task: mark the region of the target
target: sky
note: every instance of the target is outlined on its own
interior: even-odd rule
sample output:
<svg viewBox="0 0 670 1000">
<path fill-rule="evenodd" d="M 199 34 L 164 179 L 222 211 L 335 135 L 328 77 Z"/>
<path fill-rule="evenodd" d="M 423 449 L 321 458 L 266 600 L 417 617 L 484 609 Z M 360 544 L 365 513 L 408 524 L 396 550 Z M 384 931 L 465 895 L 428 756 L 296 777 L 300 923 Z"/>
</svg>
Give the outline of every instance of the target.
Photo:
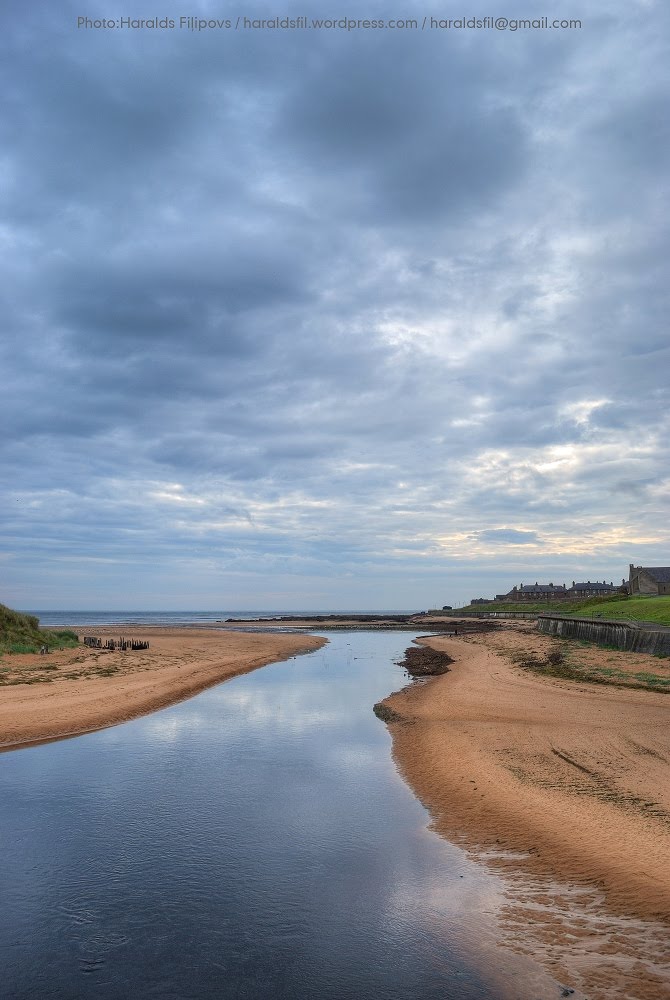
<svg viewBox="0 0 670 1000">
<path fill-rule="evenodd" d="M 407 0 L 398 10 L 367 0 L 272 5 L 163 0 L 71 4 L 5 0 L 0 18 L 0 449 L 0 602 L 22 609 L 426 609 L 507 591 L 516 583 L 627 579 L 629 564 L 670 565 L 668 234 L 670 12 L 665 1 L 643 0 L 511 4 L 508 10 Z M 237 28 L 237 17 L 416 18 L 418 28 Z M 491 16 L 580 19 L 575 29 L 430 27 L 430 19 Z M 176 27 L 78 26 L 80 19 L 173 18 Z M 232 23 L 196 31 L 178 25 L 185 15 Z"/>
</svg>

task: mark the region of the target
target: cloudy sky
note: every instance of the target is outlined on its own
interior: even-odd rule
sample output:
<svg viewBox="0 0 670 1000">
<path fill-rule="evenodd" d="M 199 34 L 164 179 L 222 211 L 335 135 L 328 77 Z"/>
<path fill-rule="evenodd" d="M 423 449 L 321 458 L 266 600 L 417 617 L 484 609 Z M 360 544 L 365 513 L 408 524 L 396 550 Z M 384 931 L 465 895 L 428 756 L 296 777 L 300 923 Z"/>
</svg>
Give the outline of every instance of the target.
<svg viewBox="0 0 670 1000">
<path fill-rule="evenodd" d="M 668 405 L 668 75 L 670 25 L 664 0 L 563 0 L 558 11 L 535 0 L 505 9 L 407 2 L 397 10 L 371 2 L 219 5 L 212 0 L 60 3 L 5 1 L 0 19 L 0 200 L 2 419 L 0 601 L 20 608 L 207 609 L 425 608 L 506 590 L 515 583 L 627 578 L 629 563 L 670 563 Z M 180 15 L 234 20 L 237 16 L 416 17 L 419 29 L 179 30 Z M 424 17 L 536 16 L 582 19 L 581 30 L 421 29 Z M 173 17 L 175 29 L 77 28 L 79 17 Z"/>
</svg>

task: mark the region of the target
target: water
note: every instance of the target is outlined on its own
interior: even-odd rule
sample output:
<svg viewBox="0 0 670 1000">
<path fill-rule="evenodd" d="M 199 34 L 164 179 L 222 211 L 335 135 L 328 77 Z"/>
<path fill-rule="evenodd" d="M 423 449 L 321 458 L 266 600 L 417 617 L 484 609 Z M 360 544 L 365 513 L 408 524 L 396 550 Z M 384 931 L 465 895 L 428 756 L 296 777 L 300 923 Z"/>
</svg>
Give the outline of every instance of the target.
<svg viewBox="0 0 670 1000">
<path fill-rule="evenodd" d="M 330 614 L 382 615 L 415 614 L 416 610 L 402 611 L 375 610 L 339 611 L 326 610 L 322 611 L 280 611 L 274 610 L 248 611 L 223 610 L 213 611 L 132 611 L 51 610 L 23 612 L 38 617 L 43 627 L 59 627 L 78 626 L 83 627 L 128 625 L 150 625 L 168 627 L 178 627 L 183 625 L 214 624 L 224 623 L 227 618 L 250 620 L 261 617 L 273 617 L 289 615 L 298 618 L 304 616 Z"/>
<path fill-rule="evenodd" d="M 242 676 L 164 711 L 98 733 L 0 755 L 0 962 L 3 997 L 12 1000 L 42 998 L 125 1000 L 129 997 L 324 1000 L 391 998 L 487 1000 L 536 994 L 516 990 L 527 969 L 520 958 L 504 970 L 485 911 L 498 906 L 500 890 L 494 878 L 427 829 L 428 815 L 394 771 L 387 728 L 374 717 L 371 705 L 403 681 L 394 663 L 408 643 L 408 635 L 341 632 L 319 651 Z M 536 996 L 558 996 L 553 980 L 551 989 Z"/>
</svg>

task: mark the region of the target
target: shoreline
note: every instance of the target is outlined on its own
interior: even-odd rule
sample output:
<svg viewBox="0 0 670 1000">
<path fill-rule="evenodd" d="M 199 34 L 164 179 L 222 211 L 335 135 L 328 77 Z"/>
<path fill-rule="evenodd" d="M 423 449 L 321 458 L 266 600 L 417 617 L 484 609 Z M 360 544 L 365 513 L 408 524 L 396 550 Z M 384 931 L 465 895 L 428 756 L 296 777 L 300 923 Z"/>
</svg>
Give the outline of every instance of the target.
<svg viewBox="0 0 670 1000">
<path fill-rule="evenodd" d="M 634 996 L 640 1000 L 654 1000 L 670 989 L 670 868 L 670 700 L 662 693 L 549 678 L 515 667 L 500 650 L 501 634 L 465 638 L 429 637 L 417 640 L 454 658 L 449 673 L 415 682 L 380 703 L 390 713 L 388 724 L 397 770 L 431 815 L 430 827 L 506 878 L 512 889 L 501 922 L 502 939 L 513 949 L 531 955 L 593 999 Z M 547 649 L 552 639 L 523 631 L 507 635 L 508 647 Z"/>
<path fill-rule="evenodd" d="M 432 814 L 437 829 L 449 827 L 453 838 L 518 850 L 533 838 L 537 866 L 546 860 L 548 871 L 585 878 L 590 866 L 620 905 L 631 907 L 638 916 L 670 918 L 670 781 L 667 764 L 670 757 L 670 701 L 665 694 L 644 690 L 561 680 L 523 671 L 488 647 L 488 637 L 477 636 L 477 640 L 431 636 L 417 641 L 451 655 L 455 661 L 448 674 L 421 681 L 387 697 L 381 704 L 401 718 L 390 722 L 395 762 Z M 630 851 L 640 857 L 640 837 L 648 849 L 643 873 L 631 870 Z M 577 831 L 599 833 L 597 849 L 591 841 L 572 851 Z M 469 787 L 472 777 L 479 795 L 475 800 Z"/>
<path fill-rule="evenodd" d="M 132 627 L 122 628 L 106 626 L 90 630 L 102 638 L 150 638 L 150 649 L 140 651 L 111 651 L 80 646 L 73 649 L 55 650 L 47 658 L 34 654 L 15 654 L 3 662 L 14 670 L 25 672 L 26 682 L 5 684 L 0 687 L 0 752 L 7 752 L 42 743 L 81 735 L 129 721 L 187 699 L 215 684 L 266 665 L 313 651 L 328 642 L 325 638 L 297 633 L 251 633 L 192 628 Z"/>
</svg>

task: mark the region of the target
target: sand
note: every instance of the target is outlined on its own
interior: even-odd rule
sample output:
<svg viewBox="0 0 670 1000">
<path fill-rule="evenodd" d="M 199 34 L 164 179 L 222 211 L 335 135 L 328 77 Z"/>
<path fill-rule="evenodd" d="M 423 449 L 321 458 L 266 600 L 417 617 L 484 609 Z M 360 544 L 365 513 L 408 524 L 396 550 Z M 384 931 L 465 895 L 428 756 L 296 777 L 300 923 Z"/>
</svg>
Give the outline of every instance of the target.
<svg viewBox="0 0 670 1000">
<path fill-rule="evenodd" d="M 5 656 L 0 663 L 4 682 L 0 688 L 0 748 L 8 749 L 46 740 L 79 734 L 127 721 L 189 697 L 214 684 L 269 663 L 319 648 L 326 640 L 318 637 L 285 633 L 253 634 L 189 628 L 155 628 L 123 628 L 124 637 L 150 640 L 149 650 L 125 652 L 80 648 L 52 652 L 48 656 L 30 655 Z M 100 628 L 92 631 L 96 636 L 118 638 L 120 629 Z"/>
<path fill-rule="evenodd" d="M 434 828 L 510 878 L 514 888 L 502 919 L 501 933 L 506 942 L 544 962 L 553 973 L 581 988 L 590 998 L 631 997 L 642 1000 L 670 995 L 670 695 L 548 678 L 519 669 L 504 654 L 518 648 L 544 653 L 555 640 L 537 634 L 525 623 L 508 632 L 463 639 L 436 637 L 424 641 L 455 659 L 449 674 L 417 682 L 383 702 L 402 718 L 389 724 L 398 770 L 431 813 Z M 580 658 L 602 663 L 611 651 L 579 649 Z M 619 654 L 632 660 L 631 673 L 641 665 L 634 654 Z"/>
</svg>

